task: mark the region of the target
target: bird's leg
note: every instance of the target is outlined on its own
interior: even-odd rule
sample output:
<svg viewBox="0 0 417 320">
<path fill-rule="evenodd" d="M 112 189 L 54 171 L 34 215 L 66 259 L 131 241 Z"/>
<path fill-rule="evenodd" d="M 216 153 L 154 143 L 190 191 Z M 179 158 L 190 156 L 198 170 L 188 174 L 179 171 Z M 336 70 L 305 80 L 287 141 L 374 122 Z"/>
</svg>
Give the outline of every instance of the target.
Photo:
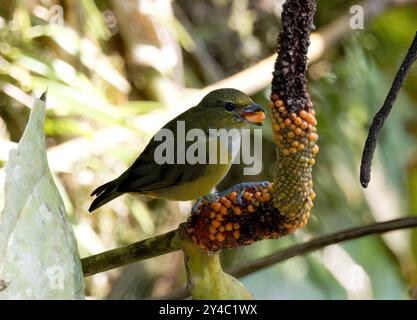
<svg viewBox="0 0 417 320">
<path fill-rule="evenodd" d="M 220 198 L 224 196 L 226 196 L 232 192 L 236 192 L 238 193 L 237 198 L 237 202 L 238 204 L 242 204 L 242 197 L 245 190 L 245 188 L 268 187 L 267 186 L 271 183 L 268 181 L 260 181 L 256 182 L 246 182 L 240 183 L 229 188 L 221 192 L 217 193 L 217 196 Z"/>
<path fill-rule="evenodd" d="M 220 197 L 219 196 L 217 193 L 210 193 L 202 197 L 198 198 L 192 208 L 192 212 L 193 214 L 198 212 L 198 209 L 201 204 L 203 201 L 203 200 L 208 203 L 212 203 L 218 201 Z"/>
</svg>

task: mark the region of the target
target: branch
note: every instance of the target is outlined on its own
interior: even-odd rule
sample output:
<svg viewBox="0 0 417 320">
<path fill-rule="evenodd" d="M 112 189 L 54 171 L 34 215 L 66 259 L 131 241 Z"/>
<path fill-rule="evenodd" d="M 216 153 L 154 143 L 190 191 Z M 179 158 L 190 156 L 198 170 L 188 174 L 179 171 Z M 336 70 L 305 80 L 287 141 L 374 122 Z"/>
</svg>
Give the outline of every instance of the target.
<svg viewBox="0 0 417 320">
<path fill-rule="evenodd" d="M 365 188 L 367 187 L 370 180 L 370 175 L 372 163 L 372 159 L 380 132 L 390 112 L 400 90 L 412 65 L 417 60 L 417 32 L 412 43 L 398 71 L 387 96 L 383 105 L 373 118 L 373 121 L 369 129 L 368 136 L 366 140 L 363 152 L 360 171 L 360 179 L 361 185 Z"/>
<path fill-rule="evenodd" d="M 324 247 L 333 244 L 362 237 L 362 236 L 413 227 L 417 226 L 417 217 L 402 218 L 336 232 L 284 250 L 271 255 L 249 263 L 241 267 L 233 268 L 229 273 L 235 276 L 240 277 L 259 270 L 272 264 L 283 261 L 295 256 L 304 254 Z M 167 233 L 122 247 L 103 252 L 99 254 L 87 257 L 81 260 L 85 278 L 89 276 L 128 264 L 145 260 L 154 257 L 180 250 L 180 249 L 172 245 L 172 241 L 176 235 L 178 230 L 174 230 Z"/>
<path fill-rule="evenodd" d="M 169 232 L 119 248 L 114 249 L 81 259 L 84 277 L 87 277 L 102 272 L 136 262 L 175 251 L 180 249 L 173 243 L 178 230 L 174 230 Z"/>
<path fill-rule="evenodd" d="M 250 274 L 277 263 L 284 261 L 293 257 L 303 255 L 330 245 L 363 237 L 368 235 L 381 233 L 408 228 L 417 227 L 417 217 L 406 217 L 398 219 L 382 222 L 364 226 L 356 227 L 340 231 L 324 236 L 319 237 L 310 241 L 290 247 L 267 256 L 248 263 L 244 265 L 231 268 L 232 269 L 225 271 L 237 278 Z M 166 296 L 159 298 L 162 299 L 183 299 L 189 297 L 189 291 L 185 288 L 176 291 Z"/>
</svg>

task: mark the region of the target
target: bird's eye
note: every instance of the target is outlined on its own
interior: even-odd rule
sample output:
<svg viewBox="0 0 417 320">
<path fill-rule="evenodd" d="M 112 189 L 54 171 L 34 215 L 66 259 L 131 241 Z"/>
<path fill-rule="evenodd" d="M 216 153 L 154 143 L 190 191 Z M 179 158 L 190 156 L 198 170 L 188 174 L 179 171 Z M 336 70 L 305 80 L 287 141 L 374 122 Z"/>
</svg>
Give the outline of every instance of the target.
<svg viewBox="0 0 417 320">
<path fill-rule="evenodd" d="M 231 112 L 229 111 L 233 111 L 235 109 L 235 105 L 231 102 L 226 102 L 225 105 L 225 110 Z"/>
</svg>

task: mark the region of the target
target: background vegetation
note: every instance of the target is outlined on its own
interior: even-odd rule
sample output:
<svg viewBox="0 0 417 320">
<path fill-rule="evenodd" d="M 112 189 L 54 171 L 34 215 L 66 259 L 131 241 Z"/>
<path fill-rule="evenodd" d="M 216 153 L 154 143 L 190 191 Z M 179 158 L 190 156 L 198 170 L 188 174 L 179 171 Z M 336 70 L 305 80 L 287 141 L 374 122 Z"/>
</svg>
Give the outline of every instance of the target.
<svg viewBox="0 0 417 320">
<path fill-rule="evenodd" d="M 202 89 L 249 67 L 273 54 L 280 23 L 281 1 L 221 0 L 160 0 L 98 1 L 6 0 L 0 2 L 0 183 L 5 178 L 2 168 L 8 159 L 8 152 L 21 137 L 33 99 L 48 88 L 46 127 L 49 160 L 76 234 L 80 253 L 83 257 L 174 229 L 188 216 L 192 204 L 169 202 L 139 197 L 125 196 L 106 205 L 93 215 L 88 214 L 89 194 L 96 186 L 117 176 L 137 157 L 150 137 L 170 118 L 193 104 L 201 95 Z M 390 4 L 373 19 L 367 19 L 364 30 L 346 30 L 309 68 L 309 86 L 317 112 L 321 151 L 314 169 L 317 194 L 313 217 L 305 228 L 286 238 L 261 242 L 248 247 L 225 252 L 222 257 L 225 266 L 239 264 L 312 237 L 348 227 L 417 213 L 417 90 L 417 73 L 412 71 L 382 134 L 374 162 L 372 181 L 367 190 L 361 189 L 358 178 L 360 156 L 371 117 L 383 101 L 396 71 L 417 29 L 417 1 L 384 1 Z M 403 299 L 415 295 L 417 283 L 417 232 L 399 231 L 381 236 L 373 236 L 326 248 L 308 256 L 297 257 L 245 277 L 241 280 L 256 298 L 341 299 L 350 298 Z M 163 296 L 184 285 L 185 279 L 181 253 L 174 253 L 87 278 L 87 295 L 93 298 L 134 299 Z M 349 15 L 349 7 L 358 1 L 319 1 L 316 23 L 317 32 L 336 30 L 339 16 Z M 265 127 L 263 150 L 264 172 L 259 177 L 243 177 L 241 167 L 236 166 L 222 183 L 220 190 L 241 181 L 270 179 L 275 153 L 269 128 Z M 257 83 L 267 83 L 270 75 L 262 73 L 253 78 L 238 77 L 235 85 L 248 87 L 258 103 L 266 106 L 270 90 L 267 86 L 258 91 Z M 374 0 L 365 3 L 377 4 L 383 1 Z M 0 188 L 0 209 L 2 205 L 2 188 Z"/>
</svg>

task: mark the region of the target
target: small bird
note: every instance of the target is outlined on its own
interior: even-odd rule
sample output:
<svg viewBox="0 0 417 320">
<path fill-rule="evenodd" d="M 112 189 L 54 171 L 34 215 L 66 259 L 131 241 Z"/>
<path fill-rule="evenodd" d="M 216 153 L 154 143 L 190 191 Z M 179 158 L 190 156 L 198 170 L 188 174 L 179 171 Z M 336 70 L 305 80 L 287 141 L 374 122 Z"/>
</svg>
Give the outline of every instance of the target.
<svg viewBox="0 0 417 320">
<path fill-rule="evenodd" d="M 170 163 L 158 164 L 155 158 L 155 151 L 161 143 L 161 139 L 154 139 L 158 136 L 158 132 L 148 144 L 144 150 L 132 165 L 116 179 L 104 184 L 93 191 L 91 196 L 96 196 L 89 209 L 90 213 L 108 202 L 125 193 L 135 193 L 163 199 L 181 201 L 196 200 L 208 195 L 213 188 L 223 179 L 229 170 L 233 161 L 229 142 L 227 152 L 228 159 L 227 163 L 202 163 L 198 162 L 194 164 L 186 163 Z M 184 123 L 186 133 L 193 129 L 200 129 L 205 134 L 206 140 L 205 147 L 208 155 L 209 149 L 210 133 L 210 129 L 240 129 L 253 124 L 260 126 L 265 118 L 265 112 L 260 106 L 256 104 L 244 93 L 236 89 L 226 88 L 212 91 L 206 95 L 198 105 L 189 109 L 166 124 L 161 130 L 167 129 L 174 133 L 175 141 L 173 145 L 177 146 L 177 125 L 180 121 Z M 185 151 L 194 141 L 185 141 Z M 180 152 L 175 148 L 175 160 Z M 235 138 L 240 143 L 240 138 Z"/>
</svg>

